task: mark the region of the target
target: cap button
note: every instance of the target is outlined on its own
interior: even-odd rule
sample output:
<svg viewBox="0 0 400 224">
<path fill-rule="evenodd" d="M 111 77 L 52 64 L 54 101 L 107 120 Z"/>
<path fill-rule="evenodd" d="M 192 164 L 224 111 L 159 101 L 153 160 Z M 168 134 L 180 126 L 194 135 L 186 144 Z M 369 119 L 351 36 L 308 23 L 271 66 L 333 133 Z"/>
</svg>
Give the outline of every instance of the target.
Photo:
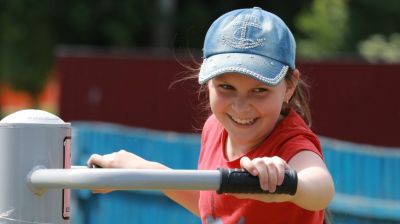
<svg viewBox="0 0 400 224">
<path fill-rule="evenodd" d="M 254 7 L 252 8 L 254 9 L 261 9 L 261 8 L 256 6 Z"/>
</svg>

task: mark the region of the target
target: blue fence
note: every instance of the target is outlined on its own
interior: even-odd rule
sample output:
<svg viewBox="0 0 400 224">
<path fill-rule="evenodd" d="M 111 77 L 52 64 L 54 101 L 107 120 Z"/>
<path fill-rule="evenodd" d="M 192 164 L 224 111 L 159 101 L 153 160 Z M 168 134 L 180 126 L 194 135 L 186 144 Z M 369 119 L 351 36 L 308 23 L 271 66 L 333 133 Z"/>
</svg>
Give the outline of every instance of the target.
<svg viewBox="0 0 400 224">
<path fill-rule="evenodd" d="M 103 154 L 110 153 L 122 149 L 132 152 L 144 158 L 160 162 L 174 169 L 196 169 L 200 144 L 198 135 L 190 134 L 180 134 L 155 131 L 137 128 L 132 128 L 116 125 L 101 123 L 73 123 L 72 134 L 73 165 L 80 165 L 85 164 L 90 155 L 94 153 Z M 140 223 L 141 224 L 168 223 L 201 223 L 197 217 L 180 206 L 157 191 L 118 191 L 107 194 L 93 194 L 87 190 L 78 190 L 72 192 L 72 224 L 109 224 L 109 223 L 128 224 Z"/>
<path fill-rule="evenodd" d="M 323 147 L 327 165 L 333 177 L 335 183 L 336 193 L 334 200 L 330 205 L 330 208 L 334 214 L 335 223 L 400 223 L 400 148 L 389 148 L 350 143 L 321 137 L 320 139 Z"/>
<path fill-rule="evenodd" d="M 400 223 L 400 161 L 400 149 L 392 149 L 349 143 L 321 137 L 326 161 L 334 179 L 336 190 L 336 195 L 330 206 L 333 223 Z M 163 163 L 172 168 L 179 169 L 196 169 L 200 144 L 199 135 L 170 133 L 102 123 L 78 123 L 73 123 L 72 134 L 73 142 L 73 165 L 80 165 L 85 164 L 90 155 L 94 153 L 104 154 L 113 152 L 120 149 L 125 149 L 145 158 Z M 200 223 L 199 219 L 157 191 L 119 191 L 108 194 L 93 194 L 86 190 L 73 191 L 72 224 L 129 223 Z"/>
</svg>

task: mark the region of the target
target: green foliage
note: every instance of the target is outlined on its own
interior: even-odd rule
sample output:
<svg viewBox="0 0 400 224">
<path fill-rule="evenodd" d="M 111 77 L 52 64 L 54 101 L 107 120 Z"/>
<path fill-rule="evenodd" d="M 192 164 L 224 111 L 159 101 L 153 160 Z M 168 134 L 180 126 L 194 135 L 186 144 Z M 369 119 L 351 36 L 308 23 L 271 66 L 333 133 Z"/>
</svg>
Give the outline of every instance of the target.
<svg viewBox="0 0 400 224">
<path fill-rule="evenodd" d="M 57 44 L 69 44 L 128 47 L 150 45 L 151 39 L 149 33 L 153 16 L 151 13 L 154 5 L 145 1 L 139 1 L 121 0 L 117 1 L 101 0 L 97 1 L 87 0 L 63 1 L 41 0 L 1 0 L 0 5 L 0 77 L 2 82 L 10 83 L 15 89 L 26 91 L 36 99 L 43 87 L 46 79 L 53 65 L 54 49 Z"/>
<path fill-rule="evenodd" d="M 0 46 L 0 71 L 3 81 L 10 83 L 15 88 L 19 90 L 26 90 L 35 97 L 40 92 L 51 67 L 53 55 L 52 49 L 55 41 L 52 31 L 51 19 L 48 13 L 50 5 L 50 1 L 6 1 L 2 3 L 0 22 L 1 33 Z"/>
<path fill-rule="evenodd" d="M 100 0 L 96 1 L 90 0 L 73 0 L 69 1 L 59 1 L 55 11 L 54 17 L 56 21 L 55 29 L 57 34 L 57 42 L 64 44 L 92 45 L 99 46 L 115 46 L 120 47 L 149 46 L 151 43 L 151 29 L 155 16 L 155 6 L 154 1 L 142 1 L 120 0 L 116 1 L 106 0 Z"/>
<path fill-rule="evenodd" d="M 400 33 L 400 15 L 399 11 L 400 7 L 400 0 L 387 0 L 383 1 L 367 0 L 353 0 L 349 1 L 350 13 L 350 19 L 348 25 L 351 29 L 351 35 L 348 35 L 346 42 L 347 42 L 346 49 L 351 52 L 358 52 L 359 43 L 370 38 L 372 35 L 379 34 L 388 37 L 394 33 Z"/>
<path fill-rule="evenodd" d="M 304 10 L 299 16 L 296 24 L 298 29 L 304 36 L 304 38 L 298 38 L 298 52 L 300 56 L 313 59 L 320 59 L 335 56 L 340 52 L 344 39 L 348 32 L 347 21 L 348 23 L 348 11 L 346 3 L 342 0 L 314 0 L 311 6 L 311 9 Z"/>
<path fill-rule="evenodd" d="M 399 0 L 387 0 L 383 3 L 375 0 L 329 0 L 241 1 L 205 0 L 175 1 L 172 12 L 164 14 L 160 7 L 162 0 L 95 0 L 73 0 L 63 1 L 41 0 L 0 0 L 0 81 L 12 84 L 15 88 L 27 91 L 34 96 L 40 92 L 47 76 L 53 65 L 54 49 L 57 45 L 91 45 L 105 47 L 150 48 L 160 47 L 169 48 L 177 47 L 186 49 L 191 48 L 201 49 L 206 31 L 212 21 L 225 12 L 239 8 L 259 6 L 280 16 L 288 25 L 296 36 L 299 56 L 314 59 L 322 59 L 338 57 L 345 53 L 354 55 L 358 52 L 372 61 L 393 61 L 397 56 L 398 37 L 383 38 L 395 33 L 400 33 L 400 25 Z M 378 52 L 387 55 L 377 57 Z M 378 33 L 382 36 L 370 36 Z M 160 42 L 166 46 L 159 46 Z M 168 31 L 162 29 L 167 27 Z"/>
<path fill-rule="evenodd" d="M 360 54 L 368 61 L 374 63 L 382 62 L 389 63 L 400 63 L 400 33 L 393 33 L 387 38 L 380 34 L 375 34 L 371 36 L 367 39 L 359 43 L 359 48 Z"/>
<path fill-rule="evenodd" d="M 388 35 L 396 31 L 400 31 L 400 16 L 399 12 L 400 6 L 400 1 L 396 0 L 375 1 L 373 0 L 352 0 L 349 4 L 351 11 L 351 19 L 349 22 L 349 26 L 353 27 L 357 31 L 352 34 L 357 40 L 363 39 L 368 36 L 370 36 L 365 34 L 372 34 L 379 33 L 383 34 Z"/>
<path fill-rule="evenodd" d="M 308 5 L 311 0 L 304 0 L 300 1 L 296 0 L 274 1 L 256 0 L 249 1 L 247 0 L 232 1 L 220 0 L 190 0 L 188 1 L 176 1 L 179 3 L 176 12 L 175 19 L 176 35 L 174 45 L 185 49 L 190 48 L 201 49 L 203 44 L 204 38 L 208 28 L 214 20 L 224 13 L 228 12 L 228 11 L 240 8 L 251 8 L 255 6 L 260 7 L 277 15 L 282 18 L 292 31 L 296 32 L 296 28 L 293 24 L 293 19 L 299 12 L 303 5 Z"/>
</svg>

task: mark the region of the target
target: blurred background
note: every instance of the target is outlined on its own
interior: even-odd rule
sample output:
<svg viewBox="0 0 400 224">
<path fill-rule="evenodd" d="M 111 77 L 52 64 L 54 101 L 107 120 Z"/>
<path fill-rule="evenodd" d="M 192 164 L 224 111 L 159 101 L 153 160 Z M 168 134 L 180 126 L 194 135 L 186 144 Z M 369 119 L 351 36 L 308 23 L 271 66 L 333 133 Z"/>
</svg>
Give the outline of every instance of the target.
<svg viewBox="0 0 400 224">
<path fill-rule="evenodd" d="M 105 0 L 54 1 L 46 0 L 0 0 L 0 118 L 19 109 L 38 108 L 57 114 L 63 119 L 73 124 L 74 146 L 73 151 L 76 163 L 84 163 L 91 153 L 106 153 L 122 148 L 127 148 L 150 159 L 158 159 L 175 168 L 196 168 L 199 131 L 207 115 L 201 107 L 202 97 L 197 94 L 198 85 L 195 80 L 176 82 L 194 73 L 201 63 L 203 38 L 211 22 L 224 13 L 237 8 L 259 6 L 280 16 L 293 32 L 297 42 L 297 66 L 311 87 L 311 104 L 313 119 L 313 130 L 320 135 L 326 152 L 327 163 L 333 174 L 338 193 L 331 207 L 335 223 L 400 223 L 400 198 L 399 187 L 400 165 L 398 127 L 400 123 L 400 107 L 397 90 L 400 80 L 400 0 L 377 1 L 369 0 L 272 0 L 266 1 L 224 0 L 121 0 L 117 1 Z M 107 223 L 108 217 L 124 217 L 117 223 L 131 223 L 131 210 L 117 214 L 114 206 L 131 197 L 126 207 L 134 207 L 135 201 L 146 201 L 150 207 L 173 205 L 159 194 L 150 193 L 127 196 L 119 192 L 104 196 L 92 195 L 84 191 L 76 191 L 75 223 Z M 161 223 L 195 223 L 194 218 L 177 206 L 166 214 L 170 220 Z M 140 224 L 158 217 L 164 221 L 164 214 L 151 214 L 146 210 Z M 355 175 L 364 178 L 355 184 Z M 191 148 L 189 152 L 178 148 Z M 166 159 L 165 152 L 172 158 Z M 100 213 L 107 217 L 99 218 Z M 187 216 L 189 221 L 182 221 Z"/>
</svg>

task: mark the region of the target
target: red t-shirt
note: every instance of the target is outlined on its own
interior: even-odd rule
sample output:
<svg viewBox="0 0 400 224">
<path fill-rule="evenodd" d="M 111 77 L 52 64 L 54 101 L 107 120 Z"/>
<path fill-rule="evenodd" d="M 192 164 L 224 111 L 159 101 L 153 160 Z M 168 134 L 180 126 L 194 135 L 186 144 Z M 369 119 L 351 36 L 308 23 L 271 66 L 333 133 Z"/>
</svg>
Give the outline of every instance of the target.
<svg viewBox="0 0 400 224">
<path fill-rule="evenodd" d="M 199 206 L 202 223 L 241 224 L 248 223 L 252 224 L 257 223 L 319 223 L 323 223 L 324 217 L 324 211 L 312 212 L 299 207 L 291 202 L 277 203 L 267 203 L 250 199 L 238 199 L 229 195 L 220 195 L 212 191 L 201 191 L 200 194 Z M 314 152 L 323 158 L 321 147 L 318 138 L 309 128 L 302 119 L 295 111 L 291 110 L 287 116 L 275 128 L 263 143 L 256 149 L 246 154 L 250 158 L 278 156 L 288 162 L 295 155 L 301 151 L 306 150 Z M 240 158 L 232 161 L 228 161 L 225 156 L 224 149 L 227 137 L 227 132 L 213 115 L 208 118 L 203 129 L 201 143 L 201 150 L 199 159 L 198 168 L 202 170 L 213 170 L 220 167 L 227 168 L 240 168 Z"/>
</svg>

